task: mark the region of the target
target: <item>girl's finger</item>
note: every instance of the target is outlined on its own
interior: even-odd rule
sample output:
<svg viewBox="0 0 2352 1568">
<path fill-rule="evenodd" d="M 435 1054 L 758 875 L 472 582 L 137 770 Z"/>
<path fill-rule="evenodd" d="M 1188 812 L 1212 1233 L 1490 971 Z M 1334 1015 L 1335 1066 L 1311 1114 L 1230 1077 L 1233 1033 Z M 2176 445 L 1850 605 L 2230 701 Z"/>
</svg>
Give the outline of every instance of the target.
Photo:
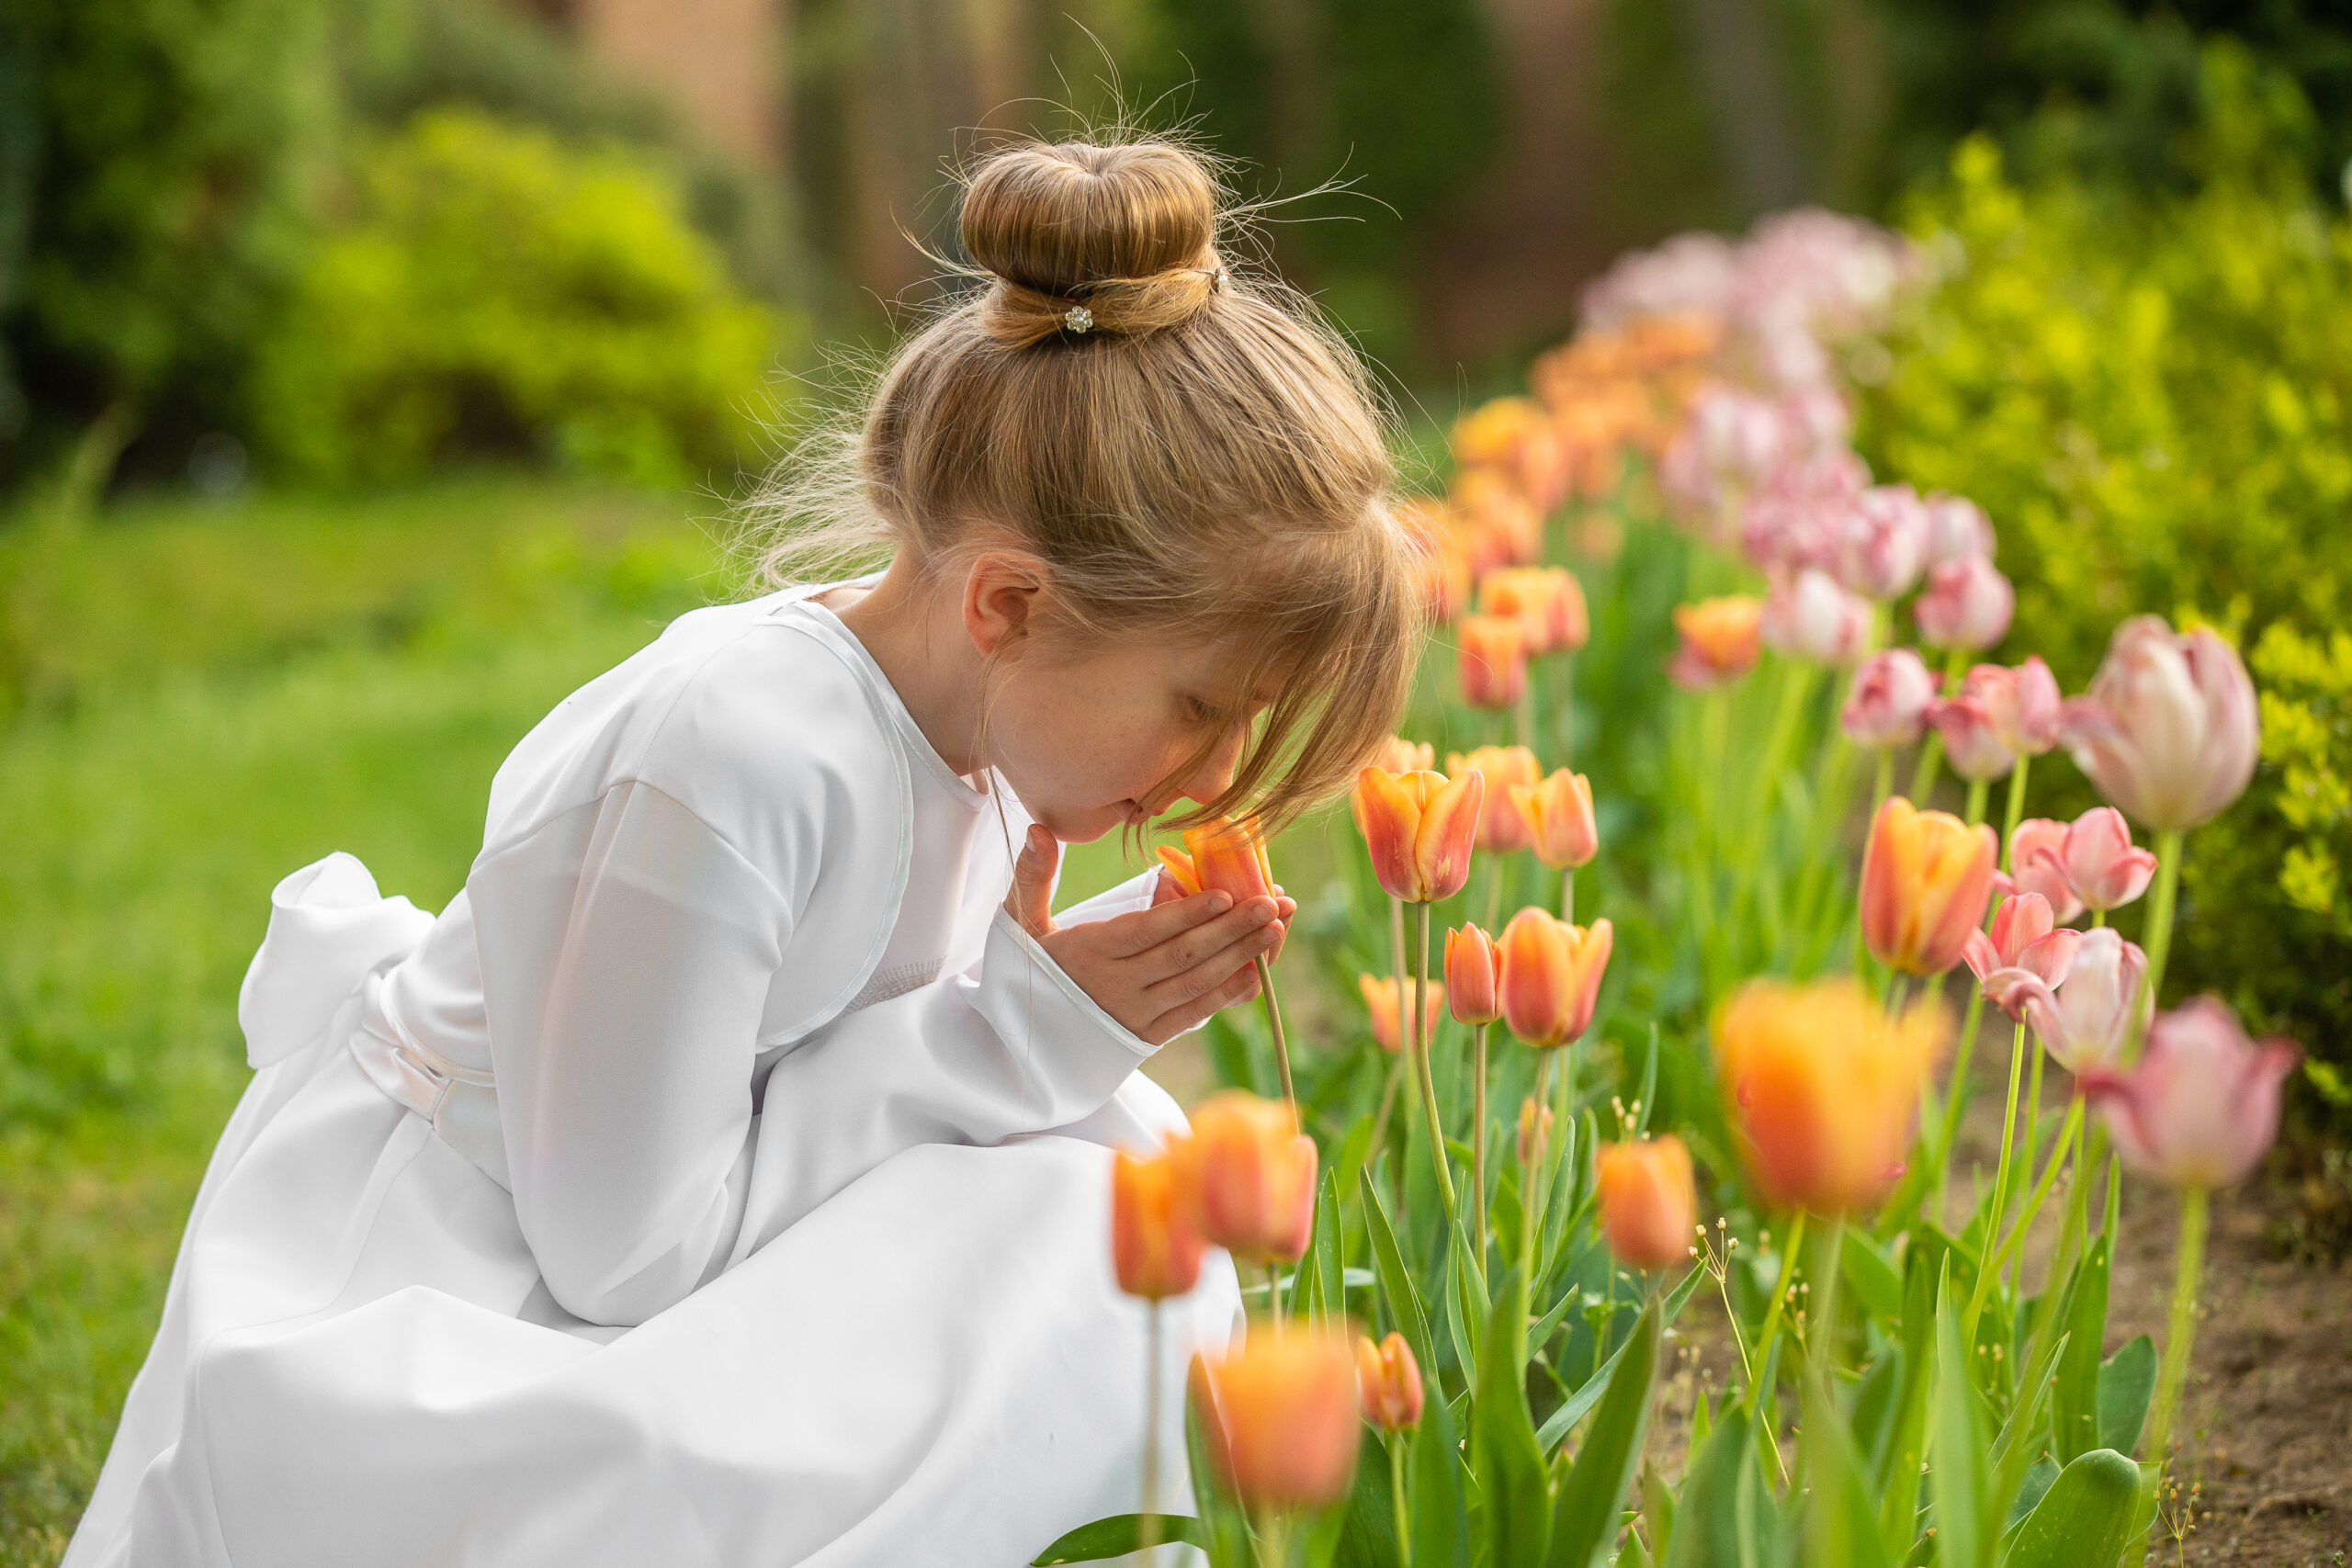
<svg viewBox="0 0 2352 1568">
<path fill-rule="evenodd" d="M 1116 916 L 1097 923 L 1110 955 L 1125 959 L 1148 951 L 1227 912 L 1232 905 L 1231 896 L 1222 891 L 1208 891 L 1158 904 L 1148 909 Z"/>
<path fill-rule="evenodd" d="M 1267 899 L 1253 897 L 1219 917 L 1194 927 L 1164 942 L 1132 956 L 1138 966 L 1145 985 L 1179 976 L 1276 920 Z"/>
<path fill-rule="evenodd" d="M 1280 926 L 1269 921 L 1246 931 L 1224 946 L 1174 974 L 1143 987 L 1141 994 L 1147 1005 L 1164 1010 L 1209 993 L 1227 982 L 1238 970 L 1250 970 L 1254 976 L 1254 959 L 1270 953 L 1280 940 Z"/>
<path fill-rule="evenodd" d="M 1223 983 L 1189 1000 L 1178 1002 L 1154 1019 L 1140 1037 L 1162 1043 L 1199 1023 L 1221 1010 L 1256 996 L 1260 984 L 1255 965 L 1247 964 Z"/>
</svg>

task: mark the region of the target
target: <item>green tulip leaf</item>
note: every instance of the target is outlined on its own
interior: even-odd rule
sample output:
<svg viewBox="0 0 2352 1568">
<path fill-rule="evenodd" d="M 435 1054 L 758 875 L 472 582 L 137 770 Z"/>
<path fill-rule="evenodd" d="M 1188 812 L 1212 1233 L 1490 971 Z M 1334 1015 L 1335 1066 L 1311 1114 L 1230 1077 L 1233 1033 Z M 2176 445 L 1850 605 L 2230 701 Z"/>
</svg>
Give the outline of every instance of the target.
<svg viewBox="0 0 2352 1568">
<path fill-rule="evenodd" d="M 1471 1546 L 1458 1429 L 1450 1408 L 1442 1400 L 1432 1398 L 1426 1402 L 1423 1421 L 1414 1435 L 1408 1463 L 1412 1544 L 1410 1557 L 1415 1568 L 1470 1568 Z"/>
<path fill-rule="evenodd" d="M 1438 1364 L 1427 1315 L 1397 1245 L 1388 1216 L 1369 1169 L 1360 1174 L 1360 1192 L 1381 1293 L 1386 1303 L 1390 1319 L 1407 1341 L 1425 1379 L 1430 1382 L 1434 1399 Z"/>
<path fill-rule="evenodd" d="M 1544 1568 L 1587 1568 L 1614 1538 L 1623 1503 L 1636 1471 L 1647 1419 L 1662 1329 L 1660 1306 L 1655 1303 L 1645 1308 L 1623 1351 L 1623 1359 L 1611 1378 L 1592 1423 L 1562 1484 L 1552 1522 L 1550 1551 Z"/>
<path fill-rule="evenodd" d="M 1157 1540 L 1206 1547 L 1209 1540 L 1202 1520 L 1193 1516 L 1127 1514 L 1099 1518 L 1064 1534 L 1032 1561 L 1032 1568 L 1046 1568 L 1050 1565 L 1102 1561 L 1129 1555 L 1141 1549 L 1145 1520 L 1158 1520 Z"/>
<path fill-rule="evenodd" d="M 2129 1456 L 2138 1446 L 2157 1376 L 2157 1355 L 2149 1336 L 2140 1335 L 2121 1347 L 2098 1369 L 2098 1404 L 2101 1446 Z"/>
<path fill-rule="evenodd" d="M 2124 1552 L 2141 1483 L 2140 1467 L 2116 1450 L 2101 1449 L 2081 1455 L 2064 1467 L 2019 1529 L 2001 1568 L 2113 1568 Z"/>
<path fill-rule="evenodd" d="M 1953 1279 L 1948 1272 L 1942 1281 L 1937 1315 L 1935 1385 L 1931 1398 L 1931 1483 L 1939 1568 L 1986 1568 L 1995 1544 L 1989 1530 L 1984 1421 L 1962 1340 Z"/>
<path fill-rule="evenodd" d="M 1807 1489 L 1804 1497 L 1803 1562 L 1824 1568 L 1897 1568 L 1881 1533 L 1877 1514 L 1859 1457 L 1817 1372 L 1804 1376 L 1804 1418 L 1800 1432 L 1800 1450 Z"/>
<path fill-rule="evenodd" d="M 1542 1568 L 1545 1540 L 1551 1529 L 1549 1478 L 1544 1451 L 1538 1445 L 1525 1395 L 1525 1341 L 1520 1317 L 1516 1270 L 1499 1280 L 1478 1366 L 1477 1393 L 1472 1414 L 1472 1465 L 1479 1489 L 1488 1562 L 1494 1568 Z"/>
<path fill-rule="evenodd" d="M 1860 1225 L 1845 1226 L 1841 1258 L 1841 1274 L 1871 1317 L 1888 1324 L 1901 1321 L 1904 1306 L 1904 1280 L 1883 1247 Z"/>
<path fill-rule="evenodd" d="M 1752 1423 L 1742 1416 L 1727 1413 L 1695 1451 L 1679 1499 L 1672 1540 L 1661 1557 L 1661 1568 L 1759 1568 L 1770 1560 L 1757 1520 L 1760 1485 L 1758 1482 Z"/>
</svg>

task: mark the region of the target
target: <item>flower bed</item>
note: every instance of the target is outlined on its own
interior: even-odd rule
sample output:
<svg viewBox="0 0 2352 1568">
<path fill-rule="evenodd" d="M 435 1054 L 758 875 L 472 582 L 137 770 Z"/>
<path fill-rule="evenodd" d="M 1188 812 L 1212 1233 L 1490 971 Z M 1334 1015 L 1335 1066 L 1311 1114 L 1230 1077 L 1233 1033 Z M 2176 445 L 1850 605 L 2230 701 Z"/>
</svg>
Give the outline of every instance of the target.
<svg viewBox="0 0 2352 1568">
<path fill-rule="evenodd" d="M 1165 1156 L 1120 1166 L 1112 1243 L 1124 1286 L 1152 1301 L 1190 1289 L 1204 1245 L 1228 1247 L 1265 1314 L 1232 1358 L 1196 1368 L 1188 1392 L 1196 1517 L 1145 1512 L 1084 1527 L 1037 1561 L 1082 1562 L 1181 1539 L 1224 1562 L 2111 1565 L 2186 1514 L 2167 1473 L 2191 1342 L 2210 1192 L 2244 1179 L 2272 1138 L 2291 1046 L 2253 1043 L 2218 1001 L 2157 1013 L 2185 839 L 2242 793 L 2256 761 L 2256 695 L 2238 655 L 2211 632 L 2126 619 L 2086 694 L 2067 700 L 2043 662 L 1972 663 L 2008 634 L 2014 604 L 1991 522 L 1968 499 L 1875 483 L 1849 446 L 1845 374 L 1886 354 L 1873 334 L 1920 265 L 1898 241 L 1851 220 L 1807 212 L 1768 220 L 1740 244 L 1691 236 L 1623 262 L 1588 294 L 1583 333 L 1535 365 L 1531 395 L 1486 405 L 1457 425 L 1452 492 L 1419 505 L 1435 640 L 1453 647 L 1459 691 L 1425 700 L 1352 801 L 1363 851 L 1316 919 L 1330 951 L 1360 963 L 1362 1037 L 1290 1047 L 1269 986 L 1263 1029 L 1227 1030 L 1226 1068 L 1280 1098 L 1219 1097 Z M 2101 1356 L 2128 1171 L 2180 1190 L 2176 1284 L 2165 1328 Z M 1687 1450 L 1659 1458 L 1645 1442 L 1669 1326 L 1701 1291 L 1722 1303 L 1737 1372 L 1693 1410 Z M 1272 876 L 1247 823 L 1192 835 L 1182 874 L 1241 893 Z M 2030 818 L 2035 761 L 2064 747 L 2109 804 L 2065 822 Z M 1998 1157 L 1973 1190 L 1954 1164 L 1966 1106 L 1984 1089 L 1999 1096 Z M 1989 1005 L 2008 1022 L 2006 1083 L 1971 1085 L 1968 1053 Z M 2144 949 L 2108 926 L 2109 911 L 2145 899 Z M 2045 1118 L 2041 1081 L 2053 1066 L 2073 1089 Z M 2029 1265 L 2023 1242 L 2039 1219 L 2055 1243 Z M 1961 811 L 1933 808 L 1948 775 Z"/>
</svg>

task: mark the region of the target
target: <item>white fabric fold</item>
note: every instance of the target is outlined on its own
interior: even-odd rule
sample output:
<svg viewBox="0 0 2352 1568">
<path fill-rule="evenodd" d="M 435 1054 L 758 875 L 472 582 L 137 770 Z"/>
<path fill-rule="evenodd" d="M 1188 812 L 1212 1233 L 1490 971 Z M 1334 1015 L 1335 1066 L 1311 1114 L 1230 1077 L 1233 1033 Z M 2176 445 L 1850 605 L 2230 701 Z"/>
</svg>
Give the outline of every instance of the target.
<svg viewBox="0 0 2352 1568">
<path fill-rule="evenodd" d="M 365 864 L 347 852 L 336 852 L 283 878 L 273 890 L 267 931 L 243 978 L 237 1005 L 240 1025 L 246 1037 L 248 1065 L 257 1069 L 285 1058 L 317 1038 L 336 1008 L 370 971 L 413 950 L 435 919 L 403 897 L 385 898 Z"/>
</svg>

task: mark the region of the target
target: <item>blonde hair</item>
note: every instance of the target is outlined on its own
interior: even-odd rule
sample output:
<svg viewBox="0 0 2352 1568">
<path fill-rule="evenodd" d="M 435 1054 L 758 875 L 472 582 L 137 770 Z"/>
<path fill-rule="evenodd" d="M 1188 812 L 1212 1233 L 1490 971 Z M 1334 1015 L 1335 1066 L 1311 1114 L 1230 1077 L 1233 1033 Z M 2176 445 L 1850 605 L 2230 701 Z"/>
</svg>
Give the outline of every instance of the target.
<svg viewBox="0 0 2352 1568">
<path fill-rule="evenodd" d="M 1224 793 L 1175 824 L 1254 813 L 1271 829 L 1345 786 L 1394 726 L 1412 678 L 1417 613 L 1410 543 L 1394 515 L 1382 419 L 1361 364 L 1305 301 L 1276 280 L 1231 270 L 1217 243 L 1231 216 L 1206 161 L 1169 141 L 1015 144 L 981 159 L 970 174 L 958 226 L 972 284 L 889 357 L 856 432 L 803 446 L 773 475 L 756 503 L 763 578 L 781 586 L 889 547 L 940 570 L 1010 528 L 1046 569 L 1057 630 L 1093 639 L 1148 635 L 1230 645 L 1238 694 L 1277 692 Z M 1214 734 L 1177 777 L 1200 765 L 1217 745 Z"/>
</svg>

